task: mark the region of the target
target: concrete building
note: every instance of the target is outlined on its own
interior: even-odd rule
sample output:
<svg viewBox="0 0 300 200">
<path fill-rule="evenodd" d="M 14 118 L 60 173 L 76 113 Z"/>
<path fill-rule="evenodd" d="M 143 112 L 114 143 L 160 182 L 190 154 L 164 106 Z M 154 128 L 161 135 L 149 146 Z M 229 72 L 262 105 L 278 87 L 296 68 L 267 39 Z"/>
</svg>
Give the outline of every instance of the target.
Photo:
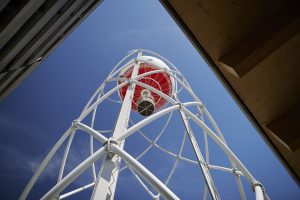
<svg viewBox="0 0 300 200">
<path fill-rule="evenodd" d="M 80 22 L 100 4 L 101 0 L 14 0 L 1 0 L 0 5 L 0 91 L 0 100 L 5 97 L 45 59 L 66 36 L 80 24 Z"/>
</svg>

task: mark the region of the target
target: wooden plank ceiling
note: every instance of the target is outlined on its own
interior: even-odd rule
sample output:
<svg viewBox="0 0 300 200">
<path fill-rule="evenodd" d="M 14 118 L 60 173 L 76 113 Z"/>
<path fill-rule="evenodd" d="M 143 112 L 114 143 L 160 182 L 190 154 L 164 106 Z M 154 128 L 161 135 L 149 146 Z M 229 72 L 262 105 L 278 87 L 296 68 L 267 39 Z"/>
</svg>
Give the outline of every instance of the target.
<svg viewBox="0 0 300 200">
<path fill-rule="evenodd" d="M 91 13 L 101 2 L 101 0 L 1 0 L 0 7 L 0 93 L 0 100 L 6 96 L 26 77 L 44 60 L 59 43 Z"/>
<path fill-rule="evenodd" d="M 205 58 L 216 74 L 235 98 L 250 120 L 254 124 L 273 151 L 283 163 L 293 177 L 300 183 L 300 75 L 300 61 L 299 57 L 300 47 L 300 6 L 299 1 L 280 0 L 276 1 L 266 0 L 215 0 L 211 1 L 201 0 L 187 0 L 183 1 L 169 0 L 161 2 L 200 52 Z"/>
</svg>

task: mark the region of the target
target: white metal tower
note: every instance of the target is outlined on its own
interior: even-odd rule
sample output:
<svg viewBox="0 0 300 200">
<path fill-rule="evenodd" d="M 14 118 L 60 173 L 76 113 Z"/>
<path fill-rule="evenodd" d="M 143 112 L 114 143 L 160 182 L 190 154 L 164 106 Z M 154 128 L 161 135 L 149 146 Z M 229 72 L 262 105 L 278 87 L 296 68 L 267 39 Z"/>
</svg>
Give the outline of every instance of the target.
<svg viewBox="0 0 300 200">
<path fill-rule="evenodd" d="M 33 186 L 51 159 L 66 140 L 66 145 L 58 175 L 57 184 L 46 193 L 41 200 L 63 199 L 89 188 L 94 187 L 91 200 L 113 200 L 119 172 L 128 168 L 152 199 L 180 199 L 175 193 L 168 188 L 168 183 L 174 172 L 179 161 L 181 160 L 198 165 L 205 181 L 205 187 L 203 196 L 204 200 L 209 192 L 211 199 L 217 200 L 221 199 L 210 173 L 210 169 L 231 173 L 235 178 L 242 200 L 246 198 L 240 177 L 245 177 L 254 191 L 257 200 L 268 199 L 262 185 L 257 181 L 229 148 L 219 128 L 204 105 L 195 94 L 188 82 L 176 67 L 161 55 L 147 50 L 139 49 L 130 52 L 116 65 L 106 79 L 99 87 L 88 102 L 80 115 L 72 124 L 68 130 L 64 133 L 44 159 L 26 186 L 19 198 L 21 200 L 26 199 Z M 165 115 L 170 115 L 174 112 L 179 112 L 183 124 L 186 130 L 178 154 L 171 152 L 156 143 L 163 133 L 170 120 L 170 116 L 164 127 L 154 141 L 148 138 L 140 129 L 150 123 L 155 123 L 155 120 Z M 97 109 L 105 100 L 116 101 L 110 98 L 114 93 L 118 93 L 121 101 L 121 108 L 110 137 L 106 137 L 105 131 L 94 130 L 94 126 Z M 167 154 L 177 159 L 168 175 L 167 180 L 163 182 L 139 162 L 140 158 L 144 156 L 153 146 Z M 65 167 L 72 141 L 77 130 L 85 131 L 90 137 L 90 156 L 64 177 Z M 138 132 L 151 144 L 140 154 L 135 158 L 123 149 L 126 138 Z M 208 135 L 215 142 L 228 157 L 231 167 L 216 166 L 209 163 Z M 92 168 L 93 178 L 92 183 L 69 192 L 63 193 L 65 188 L 71 184 L 76 178 L 89 168 Z M 202 154 L 190 124 L 190 119 L 203 130 L 205 149 L 205 159 Z M 182 154 L 186 137 L 189 138 L 196 160 L 187 159 Z M 146 117 L 129 127 L 130 121 L 130 115 L 133 110 Z M 186 90 L 193 100 L 189 102 L 182 102 L 178 95 L 181 90 Z M 102 165 L 98 174 L 96 172 L 95 162 L 103 157 Z M 105 86 L 112 82 L 117 82 L 116 86 L 105 93 Z M 103 144 L 100 148 L 94 151 L 94 139 Z M 148 188 L 144 180 L 157 191 L 156 195 Z M 213 127 L 213 131 L 204 121 L 204 115 Z M 82 122 L 90 115 L 91 119 L 89 124 Z M 197 114 L 191 111 L 191 107 L 197 108 Z M 120 168 L 121 159 L 127 164 Z"/>
</svg>

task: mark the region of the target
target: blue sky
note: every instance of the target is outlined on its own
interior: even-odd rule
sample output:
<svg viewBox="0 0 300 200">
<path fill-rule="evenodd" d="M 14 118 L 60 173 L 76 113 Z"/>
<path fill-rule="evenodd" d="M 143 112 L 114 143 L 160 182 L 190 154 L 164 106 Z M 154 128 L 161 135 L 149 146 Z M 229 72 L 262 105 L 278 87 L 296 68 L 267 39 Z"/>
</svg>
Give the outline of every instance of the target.
<svg viewBox="0 0 300 200">
<path fill-rule="evenodd" d="M 296 199 L 300 196 L 300 192 L 298 187 L 288 174 L 224 88 L 182 32 L 161 5 L 156 1 L 121 1 L 112 0 L 104 2 L 59 46 L 13 93 L 0 103 L 0 166 L 1 172 L 0 176 L 1 184 L 0 199 L 16 199 L 43 158 L 61 135 L 78 116 L 86 103 L 97 87 L 105 78 L 113 67 L 128 51 L 138 48 L 148 49 L 160 53 L 178 67 L 189 81 L 195 92 L 204 103 L 220 127 L 230 147 L 256 178 L 263 183 L 271 199 Z M 170 183 L 170 187 L 183 199 L 199 199 L 203 190 L 203 182 L 199 169 L 193 165 L 181 161 Z M 116 199 L 143 199 L 148 197 L 132 176 L 129 171 L 125 169 L 120 175 L 117 187 Z M 152 149 L 141 161 L 146 166 L 150 168 L 160 179 L 164 180 L 174 161 L 173 159 L 156 149 Z M 60 150 L 40 178 L 29 197 L 31 199 L 36 199 L 40 197 L 54 184 L 62 151 Z M 171 122 L 161 140 L 159 144 L 177 153 L 184 128 L 177 123 L 179 119 L 178 114 L 173 114 Z M 213 177 L 223 199 L 238 199 L 237 189 L 232 176 L 212 170 Z M 83 134 L 78 134 L 72 147 L 67 169 L 68 172 L 88 156 L 88 138 Z M 108 129 L 113 127 L 119 106 L 111 103 L 107 103 L 99 109 L 99 117 L 96 125 L 103 129 Z M 138 134 L 126 141 L 125 149 L 134 155 L 138 155 L 148 144 Z M 211 163 L 229 166 L 227 159 L 217 146 L 210 140 Z M 156 123 L 144 128 L 145 133 L 151 138 L 155 138 L 167 116 Z M 70 188 L 75 188 L 83 184 L 88 184 L 91 179 L 90 171 L 80 176 Z M 91 189 L 70 199 L 88 199 Z M 203 143 L 200 129 L 193 125 L 199 143 L 203 148 Z M 192 151 L 187 140 L 184 155 L 193 159 Z M 248 183 L 243 180 L 247 196 L 254 198 L 253 193 Z"/>
</svg>

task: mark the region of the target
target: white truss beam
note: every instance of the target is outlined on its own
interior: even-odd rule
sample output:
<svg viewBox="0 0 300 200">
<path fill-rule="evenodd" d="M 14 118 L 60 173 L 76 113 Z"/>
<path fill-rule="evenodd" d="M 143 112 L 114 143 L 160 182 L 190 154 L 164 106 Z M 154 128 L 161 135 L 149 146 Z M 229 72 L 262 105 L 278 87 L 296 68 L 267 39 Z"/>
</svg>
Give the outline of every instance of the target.
<svg viewBox="0 0 300 200">
<path fill-rule="evenodd" d="M 161 196 L 166 199 L 176 200 L 180 198 L 174 193 L 167 186 L 173 175 L 179 161 L 183 160 L 190 163 L 199 165 L 207 186 L 204 190 L 203 197 L 205 200 L 208 190 L 212 199 L 216 200 L 220 199 L 209 170 L 214 169 L 234 174 L 239 189 L 242 200 L 246 199 L 240 176 L 244 176 L 248 180 L 256 195 L 256 200 L 269 199 L 260 183 L 256 180 L 242 163 L 229 148 L 219 128 L 208 111 L 193 91 L 188 82 L 176 67 L 165 58 L 154 52 L 139 49 L 132 51 L 126 56 L 115 66 L 106 79 L 98 88 L 86 105 L 77 120 L 74 121 L 72 125 L 62 136 L 49 152 L 30 180 L 18 200 L 25 200 L 36 181 L 51 159 L 64 142 L 68 139 L 58 174 L 57 184 L 42 197 L 42 200 L 63 199 L 89 188 L 94 187 L 92 196 L 92 200 L 113 200 L 119 171 L 129 168 L 135 177 L 152 199 L 157 199 Z M 165 99 L 171 106 L 165 108 L 156 112 L 127 129 L 131 109 L 132 101 L 136 85 L 143 87 Z M 108 138 L 101 134 L 106 131 L 95 131 L 94 126 L 97 108 L 103 101 L 107 100 L 117 103 L 121 103 L 110 97 L 128 84 L 131 84 L 127 91 L 114 129 L 112 132 L 112 137 Z M 143 166 L 138 160 L 149 151 L 153 146 L 176 159 L 164 183 L 158 179 L 155 175 Z M 183 138 L 178 154 L 172 152 L 157 144 L 157 142 L 169 123 L 172 113 L 178 110 L 182 119 L 186 132 Z M 90 138 L 90 156 L 64 177 L 64 171 L 69 151 L 77 128 L 87 133 Z M 171 97 L 145 83 L 139 82 L 143 77 L 163 72 L 169 74 L 171 78 L 175 81 L 174 86 L 175 90 Z M 134 158 L 123 150 L 125 139 L 129 137 L 138 131 L 150 144 L 141 154 Z M 157 66 L 160 69 L 138 75 L 138 69 L 141 61 L 139 58 L 143 52 L 156 56 L 166 63 L 171 69 L 163 69 Z M 228 157 L 232 168 L 213 165 L 209 164 L 208 136 L 217 144 Z M 168 119 L 156 138 L 152 141 L 140 129 L 159 118 L 169 113 L 171 113 Z M 59 194 L 81 174 L 90 167 L 92 168 L 93 178 L 92 183 L 78 188 L 62 195 Z M 205 147 L 205 160 L 203 157 L 194 134 L 189 123 L 189 119 L 193 120 L 203 130 Z M 195 153 L 197 161 L 186 158 L 182 156 L 186 136 L 188 136 Z M 182 88 L 191 96 L 194 101 L 192 102 L 181 103 L 177 97 Z M 118 74 L 125 68 L 134 65 L 134 69 L 130 79 L 120 78 Z M 94 163 L 104 156 L 104 160 L 98 176 L 96 178 L 96 171 Z M 122 81 L 123 82 L 106 92 L 103 91 L 107 83 Z M 90 126 L 81 122 L 92 113 L 92 118 Z M 103 146 L 94 152 L 94 139 L 103 144 Z M 157 196 L 152 193 L 143 181 L 148 183 L 158 192 Z M 207 117 L 209 122 L 214 127 L 212 131 L 203 120 L 203 114 Z M 190 106 L 196 106 L 198 110 L 198 114 L 194 114 L 187 108 Z M 121 158 L 127 164 L 123 168 L 119 169 L 119 165 Z M 181 89 L 176 88 L 179 83 Z M 129 60 L 126 64 L 122 64 L 127 60 Z M 143 60 L 146 64 L 149 61 Z M 135 54 L 136 58 L 132 58 Z"/>
</svg>

